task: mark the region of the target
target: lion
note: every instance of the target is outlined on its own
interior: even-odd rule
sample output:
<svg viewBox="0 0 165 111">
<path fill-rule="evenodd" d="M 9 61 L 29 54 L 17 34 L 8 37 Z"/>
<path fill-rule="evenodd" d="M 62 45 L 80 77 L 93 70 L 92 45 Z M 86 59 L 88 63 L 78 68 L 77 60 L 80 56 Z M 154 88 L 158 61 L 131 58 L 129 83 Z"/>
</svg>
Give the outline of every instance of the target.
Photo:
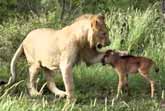
<svg viewBox="0 0 165 111">
<path fill-rule="evenodd" d="M 128 73 L 135 73 L 139 72 L 141 76 L 145 78 L 146 80 L 150 82 L 151 92 L 151 97 L 154 97 L 155 86 L 154 88 L 155 83 L 154 80 L 153 80 L 149 77 L 149 73 L 153 66 L 154 66 L 156 72 L 160 71 L 159 70 L 159 68 L 155 65 L 154 61 L 148 58 L 140 56 L 136 56 L 125 54 L 127 55 L 120 55 L 120 53 L 113 50 L 108 50 L 105 54 L 102 60 L 103 65 L 108 64 L 112 65 L 113 69 L 114 67 L 118 75 L 119 79 L 118 86 L 117 95 L 116 97 L 118 98 L 122 88 L 125 84 L 126 88 L 126 90 L 129 95 L 128 86 Z"/>
<path fill-rule="evenodd" d="M 35 85 L 36 87 L 36 81 L 39 71 L 42 67 L 44 69 L 47 82 L 48 89 L 57 96 L 63 97 L 66 96 L 68 100 L 72 100 L 74 97 L 73 90 L 74 88 L 72 70 L 73 66 L 78 62 L 76 61 L 82 60 L 88 64 L 93 64 L 101 61 L 104 55 L 103 51 L 98 53 L 97 48 L 101 48 L 107 45 L 109 45 L 110 41 L 108 34 L 107 28 L 105 23 L 104 16 L 99 14 L 88 14 L 88 17 L 83 15 L 77 18 L 75 22 L 61 29 L 57 30 L 52 29 L 48 28 L 43 28 L 32 30 L 26 37 L 20 45 L 13 57 L 10 65 L 11 77 L 9 78 L 8 85 L 13 84 L 16 80 L 15 65 L 19 56 L 24 53 L 25 56 L 29 65 L 29 75 L 27 85 L 29 94 L 32 96 L 37 96 L 42 94 L 36 90 Z M 55 83 L 53 79 L 53 72 L 56 70 L 60 70 L 62 75 L 63 81 L 64 81 L 65 91 L 63 91 L 57 88 Z"/>
</svg>

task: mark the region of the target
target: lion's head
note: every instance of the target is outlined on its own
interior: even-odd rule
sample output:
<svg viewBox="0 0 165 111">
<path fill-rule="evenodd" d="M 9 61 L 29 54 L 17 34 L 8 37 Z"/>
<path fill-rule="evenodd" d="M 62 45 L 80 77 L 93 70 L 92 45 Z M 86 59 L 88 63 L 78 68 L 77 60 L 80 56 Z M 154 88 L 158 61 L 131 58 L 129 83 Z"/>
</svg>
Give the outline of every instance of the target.
<svg viewBox="0 0 165 111">
<path fill-rule="evenodd" d="M 105 17 L 103 15 L 99 14 L 100 15 L 94 15 L 90 17 L 91 25 L 91 31 L 89 31 L 88 36 L 88 40 L 90 47 L 102 48 L 103 47 L 109 44 L 110 42 L 107 28 L 105 22 Z"/>
</svg>

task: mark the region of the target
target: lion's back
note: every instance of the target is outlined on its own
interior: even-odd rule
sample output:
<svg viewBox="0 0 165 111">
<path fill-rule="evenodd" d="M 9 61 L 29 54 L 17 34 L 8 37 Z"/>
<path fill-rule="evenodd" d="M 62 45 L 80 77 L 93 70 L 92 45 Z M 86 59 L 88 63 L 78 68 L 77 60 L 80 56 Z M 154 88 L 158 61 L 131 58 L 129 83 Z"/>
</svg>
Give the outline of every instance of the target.
<svg viewBox="0 0 165 111">
<path fill-rule="evenodd" d="M 59 41 L 56 39 L 58 38 L 56 32 L 57 34 L 57 31 L 53 29 L 44 28 L 42 29 L 37 29 L 30 32 L 24 40 L 23 43 L 24 52 L 27 58 L 28 62 L 33 63 L 37 61 L 40 61 L 43 66 L 50 67 L 54 67 L 51 65 L 57 65 L 59 60 L 59 56 L 60 50 L 59 52 L 58 44 L 54 44 Z"/>
</svg>

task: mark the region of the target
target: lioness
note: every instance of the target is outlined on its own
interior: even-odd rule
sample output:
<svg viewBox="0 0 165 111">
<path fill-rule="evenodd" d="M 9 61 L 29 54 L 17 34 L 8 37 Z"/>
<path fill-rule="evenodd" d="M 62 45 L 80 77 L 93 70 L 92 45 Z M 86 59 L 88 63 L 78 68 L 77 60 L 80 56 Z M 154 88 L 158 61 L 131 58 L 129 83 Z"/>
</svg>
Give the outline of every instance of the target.
<svg viewBox="0 0 165 111">
<path fill-rule="evenodd" d="M 154 95 L 154 90 L 155 90 L 154 86 L 154 82 L 149 76 L 149 72 L 152 68 L 153 64 L 154 66 L 155 64 L 151 59 L 144 57 L 138 56 L 126 55 L 122 55 L 122 57 L 119 53 L 112 50 L 108 50 L 102 60 L 103 65 L 108 64 L 112 65 L 112 67 L 114 67 L 117 73 L 119 78 L 117 94 L 117 99 L 119 95 L 123 86 L 125 85 L 126 87 L 127 92 L 129 93 L 128 90 L 128 73 L 135 73 L 139 72 L 141 76 L 143 76 L 146 80 L 150 82 L 151 92 L 151 97 L 155 96 Z M 155 71 L 157 72 L 159 71 L 157 67 L 155 67 Z"/>
<path fill-rule="evenodd" d="M 29 77 L 27 87 L 28 85 L 29 94 L 32 96 L 41 95 L 37 90 L 35 87 L 36 81 L 38 74 L 39 71 L 41 67 L 44 68 L 45 73 L 48 87 L 51 92 L 58 96 L 63 97 L 66 95 L 68 100 L 70 100 L 74 97 L 73 92 L 73 88 L 74 88 L 73 84 L 72 69 L 73 65 L 80 59 L 89 64 L 92 64 L 97 62 L 101 62 L 101 60 L 105 53 L 101 53 L 97 52 L 96 47 L 100 48 L 109 44 L 110 41 L 109 38 L 106 26 L 104 19 L 104 16 L 99 14 L 98 15 L 88 14 L 88 17 L 83 17 L 83 15 L 78 18 L 77 19 L 77 20 L 70 25 L 63 28 L 59 30 L 57 30 L 46 28 L 38 29 L 31 31 L 23 41 L 12 58 L 10 67 L 11 69 L 11 76 L 8 82 L 8 86 L 9 85 L 14 82 L 15 82 L 16 77 L 15 70 L 15 64 L 18 57 L 23 53 L 25 54 L 27 61 L 29 65 Z M 53 71 L 60 69 L 61 71 L 65 87 L 65 92 L 57 88 L 52 76 L 53 76 Z"/>
</svg>

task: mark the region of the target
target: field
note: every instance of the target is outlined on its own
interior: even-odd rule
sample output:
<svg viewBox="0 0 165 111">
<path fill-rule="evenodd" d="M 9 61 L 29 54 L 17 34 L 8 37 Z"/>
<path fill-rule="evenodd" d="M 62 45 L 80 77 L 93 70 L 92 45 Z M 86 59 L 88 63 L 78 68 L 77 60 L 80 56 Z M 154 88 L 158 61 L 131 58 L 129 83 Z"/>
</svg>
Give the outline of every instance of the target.
<svg viewBox="0 0 165 111">
<path fill-rule="evenodd" d="M 129 85 L 131 92 L 131 96 L 129 97 L 125 94 L 123 94 L 117 101 L 116 99 L 113 103 L 113 96 L 114 98 L 116 94 L 117 80 L 117 76 L 113 70 L 107 66 L 105 67 L 100 66 L 102 65 L 91 66 L 93 67 L 87 67 L 83 65 L 80 66 L 76 66 L 74 72 L 75 94 L 77 98 L 77 99 L 76 103 L 71 104 L 69 108 L 68 107 L 68 111 L 143 111 L 147 110 L 152 111 L 161 111 L 165 110 L 165 109 L 161 108 L 162 97 L 163 82 L 165 79 L 159 75 L 157 75 L 153 74 L 153 75 L 156 79 L 156 96 L 152 99 L 151 99 L 149 94 L 150 90 L 149 84 L 142 79 L 139 75 L 133 75 L 129 77 L 129 81 L 130 85 Z M 44 89 L 44 93 L 43 97 L 32 98 L 28 96 L 27 91 L 25 87 L 25 81 L 20 82 L 22 83 L 17 84 L 11 89 L 9 90 L 7 94 L 1 97 L 0 103 L 1 111 L 17 111 L 15 110 L 24 111 L 59 111 L 64 107 L 65 103 L 65 99 L 61 99 L 55 98 L 56 97 L 49 92 L 48 92 L 46 88 Z M 62 80 L 60 75 L 56 79 L 58 86 L 62 89 L 63 89 L 63 85 Z"/>
<path fill-rule="evenodd" d="M 83 63 L 75 66 L 73 71 L 74 75 L 74 81 L 75 87 L 74 92 L 77 98 L 76 102 L 70 105 L 67 110 L 70 111 L 165 111 L 165 107 L 163 108 L 164 103 L 165 105 L 165 91 L 164 93 L 165 87 L 165 41 L 165 19 L 162 14 L 159 6 L 160 2 L 156 2 L 155 4 L 149 5 L 143 10 L 137 8 L 131 7 L 125 9 L 117 8 L 112 8 L 105 12 L 106 19 L 106 23 L 109 30 L 109 34 L 111 41 L 109 48 L 119 50 L 127 50 L 131 54 L 145 56 L 153 59 L 156 63 L 160 69 L 159 74 L 157 74 L 153 71 L 151 71 L 150 75 L 156 82 L 156 94 L 154 98 L 150 98 L 150 88 L 149 83 L 144 80 L 138 73 L 134 75 L 129 75 L 129 87 L 131 92 L 131 96 L 127 96 L 125 93 L 117 100 L 113 101 L 116 94 L 117 88 L 117 84 L 118 78 L 116 73 L 111 66 L 103 66 L 100 64 L 96 64 L 88 67 Z M 9 76 L 9 67 L 10 61 L 15 51 L 28 32 L 36 28 L 47 27 L 58 29 L 70 23 L 74 17 L 70 17 L 66 23 L 59 22 L 56 11 L 49 11 L 51 12 L 39 14 L 39 16 L 33 13 L 23 17 L 19 15 L 15 17 L 10 17 L 2 22 L 1 21 L 0 28 L 0 79 L 8 80 Z M 43 96 L 39 97 L 33 98 L 29 96 L 26 88 L 27 74 L 28 73 L 27 68 L 28 67 L 24 57 L 21 57 L 17 64 L 17 82 L 13 86 L 9 88 L 4 90 L 0 89 L 0 111 L 59 111 L 63 109 L 65 104 L 65 99 L 61 99 L 57 98 L 51 93 L 50 93 L 46 87 L 43 90 Z M 61 74 L 57 71 L 58 75 L 57 78 L 54 78 L 57 84 L 60 89 L 64 89 L 63 80 L 62 82 Z M 40 76 L 38 89 L 40 89 L 45 82 L 43 71 L 40 71 Z"/>
</svg>

